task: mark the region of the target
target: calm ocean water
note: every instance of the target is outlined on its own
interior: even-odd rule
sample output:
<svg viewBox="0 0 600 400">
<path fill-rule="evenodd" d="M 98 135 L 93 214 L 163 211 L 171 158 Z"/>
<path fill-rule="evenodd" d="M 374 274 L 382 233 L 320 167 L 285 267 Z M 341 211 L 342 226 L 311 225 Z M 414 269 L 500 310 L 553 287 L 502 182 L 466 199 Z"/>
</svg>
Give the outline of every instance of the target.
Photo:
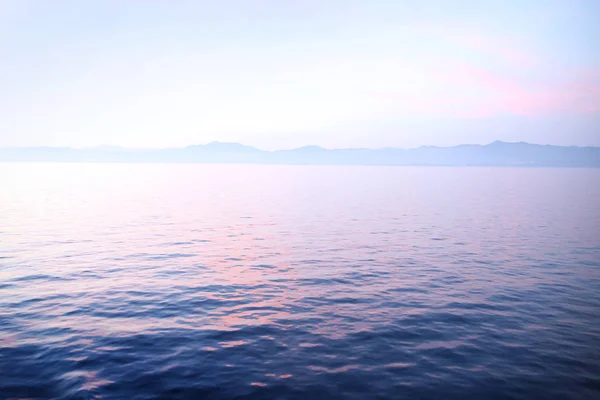
<svg viewBox="0 0 600 400">
<path fill-rule="evenodd" d="M 85 399 L 598 399 L 600 395 L 600 169 L 449 168 L 190 165 L 0 164 L 0 398 Z"/>
</svg>

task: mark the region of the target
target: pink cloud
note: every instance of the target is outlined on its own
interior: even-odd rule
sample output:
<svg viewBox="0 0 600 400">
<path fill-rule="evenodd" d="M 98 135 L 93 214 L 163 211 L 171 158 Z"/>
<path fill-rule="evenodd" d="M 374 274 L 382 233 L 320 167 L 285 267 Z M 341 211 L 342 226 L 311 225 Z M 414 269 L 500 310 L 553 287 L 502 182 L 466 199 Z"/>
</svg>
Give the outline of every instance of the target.
<svg viewBox="0 0 600 400">
<path fill-rule="evenodd" d="M 442 70 L 432 70 L 428 74 L 437 90 L 419 93 L 391 92 L 379 92 L 369 94 L 381 100 L 392 103 L 397 111 L 414 115 L 442 116 L 460 118 L 479 118 L 510 114 L 525 116 L 540 116 L 558 114 L 580 114 L 600 112 L 600 68 L 587 71 L 577 70 L 568 73 L 569 78 L 555 79 L 543 81 L 533 81 L 510 74 L 503 74 L 487 69 L 464 64 L 457 64 L 453 66 L 447 66 Z"/>
<path fill-rule="evenodd" d="M 458 53 L 455 59 L 440 59 L 438 65 L 423 66 L 427 84 L 422 86 L 435 88 L 419 93 L 374 93 L 377 98 L 395 104 L 400 112 L 423 115 L 433 115 L 466 118 L 475 118 L 511 114 L 526 116 L 540 116 L 558 114 L 580 114 L 600 112 L 600 64 L 589 68 L 565 68 L 564 60 L 556 59 L 555 55 L 546 53 L 523 38 L 507 35 L 495 35 L 486 31 L 485 27 L 432 24 L 415 25 L 416 33 L 438 39 Z M 464 59 L 464 50 L 475 57 L 468 63 L 457 60 Z"/>
<path fill-rule="evenodd" d="M 486 69 L 469 66 L 463 66 L 455 71 L 455 78 L 463 84 L 486 89 L 490 95 L 480 99 L 486 104 L 489 114 L 500 113 L 510 113 L 519 115 L 534 116 L 562 113 L 576 114 L 600 111 L 600 73 L 594 72 L 571 71 L 569 79 L 557 80 L 542 82 L 532 82 L 504 76 Z"/>
</svg>

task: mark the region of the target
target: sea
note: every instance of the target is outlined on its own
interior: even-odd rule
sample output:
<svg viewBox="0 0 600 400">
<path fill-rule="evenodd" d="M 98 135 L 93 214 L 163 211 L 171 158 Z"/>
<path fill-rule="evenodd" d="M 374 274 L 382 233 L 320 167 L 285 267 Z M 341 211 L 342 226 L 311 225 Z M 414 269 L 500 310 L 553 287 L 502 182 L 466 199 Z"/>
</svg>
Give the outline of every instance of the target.
<svg viewBox="0 0 600 400">
<path fill-rule="evenodd" d="M 565 168 L 417 167 L 270 165 L 4 163 L 0 165 L 0 399 L 524 399 L 600 399 L 600 169 Z"/>
</svg>

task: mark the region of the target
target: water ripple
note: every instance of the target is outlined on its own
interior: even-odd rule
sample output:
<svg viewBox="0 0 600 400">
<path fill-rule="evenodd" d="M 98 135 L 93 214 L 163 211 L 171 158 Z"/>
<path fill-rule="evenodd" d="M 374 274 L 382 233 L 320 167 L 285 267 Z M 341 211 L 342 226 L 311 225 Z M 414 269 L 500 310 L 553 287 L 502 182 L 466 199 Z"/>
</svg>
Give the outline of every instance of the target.
<svg viewBox="0 0 600 400">
<path fill-rule="evenodd" d="M 94 170 L 94 186 L 86 186 L 92 170 L 54 166 L 62 171 L 28 186 L 3 182 L 8 194 L 0 200 L 2 256 L 0 260 L 0 398 L 75 399 L 428 399 L 449 398 L 524 399 L 592 399 L 600 397 L 600 245 L 597 233 L 600 210 L 580 196 L 600 186 L 597 172 L 569 170 L 547 176 L 549 170 L 485 169 L 360 169 L 356 183 L 344 180 L 347 169 L 239 168 L 215 181 L 205 166 L 146 166 Z M 100 193 L 113 193 L 118 180 L 121 199 L 113 204 Z M 275 171 L 286 174 L 285 180 L 274 186 L 271 179 Z M 155 183 L 138 178 L 154 170 Z M 36 190 L 44 190 L 46 202 L 36 201 Z M 479 185 L 460 183 L 465 175 Z M 544 192 L 535 184 L 544 181 Z"/>
</svg>

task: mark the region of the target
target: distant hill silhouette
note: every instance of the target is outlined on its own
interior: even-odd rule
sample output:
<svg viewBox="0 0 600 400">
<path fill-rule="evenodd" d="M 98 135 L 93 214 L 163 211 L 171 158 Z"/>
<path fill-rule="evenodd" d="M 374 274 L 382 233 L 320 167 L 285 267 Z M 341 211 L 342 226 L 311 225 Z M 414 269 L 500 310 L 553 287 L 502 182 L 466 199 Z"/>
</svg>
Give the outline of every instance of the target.
<svg viewBox="0 0 600 400">
<path fill-rule="evenodd" d="M 517 166 L 572 167 L 600 167 L 600 147 L 588 147 L 539 145 L 522 142 L 514 143 L 496 141 L 487 145 L 461 145 L 450 147 L 425 146 L 411 149 L 388 148 L 376 149 L 327 149 L 317 146 L 309 146 L 288 150 L 266 151 L 236 143 L 213 142 L 205 145 L 196 145 L 183 148 L 135 150 L 109 146 L 102 146 L 86 149 L 78 149 L 59 147 L 33 147 L 0 149 L 0 161 L 7 162 L 141 162 L 164 163 L 228 163 L 251 164 L 304 164 L 327 165 L 454 166 Z"/>
</svg>

